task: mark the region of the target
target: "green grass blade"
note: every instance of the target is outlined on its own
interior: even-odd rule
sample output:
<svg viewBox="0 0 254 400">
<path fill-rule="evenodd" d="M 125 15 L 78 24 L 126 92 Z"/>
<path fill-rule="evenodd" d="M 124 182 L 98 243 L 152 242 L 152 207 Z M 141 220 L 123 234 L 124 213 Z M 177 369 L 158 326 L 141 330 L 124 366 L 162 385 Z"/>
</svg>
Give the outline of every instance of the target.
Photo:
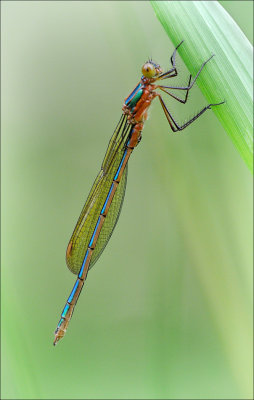
<svg viewBox="0 0 254 400">
<path fill-rule="evenodd" d="M 226 104 L 213 108 L 213 110 L 251 171 L 253 167 L 253 100 L 252 96 L 253 84 L 253 49 L 251 44 L 232 18 L 218 2 L 212 1 L 150 1 L 159 20 L 175 46 L 184 40 L 183 44 L 179 49 L 179 53 L 192 75 L 195 76 L 202 63 L 214 52 L 215 56 L 209 64 L 205 67 L 197 81 L 198 85 L 210 104 L 226 100 Z"/>
</svg>

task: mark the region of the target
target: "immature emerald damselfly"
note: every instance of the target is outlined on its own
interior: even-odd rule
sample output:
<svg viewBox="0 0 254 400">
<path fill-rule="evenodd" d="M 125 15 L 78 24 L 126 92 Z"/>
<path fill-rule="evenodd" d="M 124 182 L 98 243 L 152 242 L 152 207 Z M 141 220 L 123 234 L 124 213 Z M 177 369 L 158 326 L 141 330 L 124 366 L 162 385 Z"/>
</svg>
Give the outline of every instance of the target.
<svg viewBox="0 0 254 400">
<path fill-rule="evenodd" d="M 78 276 L 70 295 L 68 298 L 55 332 L 54 346 L 64 336 L 89 270 L 99 258 L 112 234 L 120 213 L 124 197 L 127 180 L 127 164 L 132 151 L 140 141 L 144 123 L 147 118 L 147 112 L 153 100 L 158 97 L 170 126 L 173 132 L 181 131 L 193 122 L 207 110 L 224 102 L 217 103 L 208 105 L 192 118 L 181 126 L 177 123 L 166 106 L 158 89 L 182 103 L 186 103 L 189 91 L 194 84 L 205 65 L 213 56 L 204 62 L 193 80 L 191 75 L 187 86 L 182 87 L 161 85 L 159 81 L 171 78 L 177 75 L 175 59 L 177 49 L 184 42 L 181 42 L 175 49 L 170 59 L 172 66 L 168 71 L 163 72 L 160 66 L 150 59 L 142 66 L 142 76 L 138 84 L 124 101 L 123 112 L 109 143 L 100 171 L 96 178 L 76 225 L 68 245 L 66 255 L 66 261 L 70 270 Z M 185 91 L 185 98 L 181 99 L 169 91 L 169 89 Z"/>
</svg>

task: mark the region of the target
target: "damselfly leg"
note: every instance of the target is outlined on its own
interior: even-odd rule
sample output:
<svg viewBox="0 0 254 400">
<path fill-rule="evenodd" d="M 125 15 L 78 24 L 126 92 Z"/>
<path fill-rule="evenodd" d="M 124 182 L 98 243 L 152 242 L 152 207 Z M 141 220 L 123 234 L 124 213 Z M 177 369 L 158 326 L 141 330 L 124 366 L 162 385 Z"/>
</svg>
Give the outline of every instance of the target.
<svg viewBox="0 0 254 400">
<path fill-rule="evenodd" d="M 203 114 L 206 110 L 211 109 L 212 106 L 215 106 L 220 105 L 224 103 L 224 101 L 219 103 L 210 104 L 205 107 L 197 114 L 192 118 L 181 126 L 176 122 L 172 115 L 169 111 L 164 102 L 161 96 L 162 95 L 158 95 L 160 101 L 165 114 L 168 121 L 173 132 L 181 131 L 182 130 L 188 126 Z"/>
<path fill-rule="evenodd" d="M 170 96 L 174 98 L 176 100 L 184 104 L 187 102 L 188 96 L 188 95 L 190 88 L 186 90 L 185 99 L 183 100 L 169 92 L 161 86 L 159 86 L 159 87 L 162 91 L 166 93 Z M 192 75 L 190 75 L 189 80 L 188 86 L 189 86 L 191 81 Z"/>
<path fill-rule="evenodd" d="M 177 72 L 175 60 L 176 52 L 177 50 L 184 41 L 182 40 L 177 46 L 174 50 L 174 51 L 170 59 L 172 66 L 172 68 L 164 73 L 160 74 L 156 80 L 165 79 L 166 79 L 177 76 Z"/>
<path fill-rule="evenodd" d="M 157 88 L 173 89 L 180 90 L 190 90 L 193 86 L 197 79 L 204 67 L 214 56 L 214 54 L 212 54 L 211 57 L 202 64 L 200 69 L 191 83 L 187 84 L 189 85 L 184 87 L 172 86 L 166 86 L 158 85 Z M 190 79 L 189 83 L 191 81 Z"/>
</svg>

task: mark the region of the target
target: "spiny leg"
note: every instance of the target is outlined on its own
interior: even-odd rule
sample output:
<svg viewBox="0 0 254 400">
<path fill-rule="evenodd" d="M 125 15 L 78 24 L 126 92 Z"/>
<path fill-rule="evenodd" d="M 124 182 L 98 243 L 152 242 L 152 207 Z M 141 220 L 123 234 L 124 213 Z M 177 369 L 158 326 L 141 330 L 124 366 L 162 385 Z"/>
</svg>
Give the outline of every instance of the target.
<svg viewBox="0 0 254 400">
<path fill-rule="evenodd" d="M 211 57 L 202 64 L 200 69 L 193 80 L 188 86 L 184 87 L 179 87 L 163 86 L 158 86 L 158 88 L 172 89 L 183 90 L 188 90 L 192 88 L 197 79 L 204 67 L 211 59 L 214 55 L 214 53 Z"/>
<path fill-rule="evenodd" d="M 188 94 L 190 89 L 188 89 L 186 90 L 185 99 L 183 100 L 169 92 L 161 86 L 159 86 L 157 87 L 161 89 L 161 90 L 169 95 L 178 101 L 184 104 L 186 103 L 188 98 Z M 192 75 L 190 75 L 189 80 L 188 86 L 189 86 L 191 81 Z"/>
<path fill-rule="evenodd" d="M 175 64 L 175 57 L 177 49 L 178 49 L 183 42 L 183 39 L 177 46 L 174 50 L 174 51 L 170 59 L 171 63 L 173 68 L 164 73 L 163 73 L 155 80 L 171 78 L 172 77 L 177 76 L 177 72 Z"/>
<path fill-rule="evenodd" d="M 162 106 L 163 110 L 165 114 L 169 124 L 173 132 L 176 132 L 177 130 L 176 125 L 174 128 L 173 124 L 174 120 L 172 119 L 171 121 L 170 115 L 164 102 L 161 96 L 162 95 L 158 95 L 160 102 Z"/>
<path fill-rule="evenodd" d="M 193 122 L 203 114 L 206 110 L 211 109 L 211 106 L 216 106 L 225 103 L 225 101 L 218 103 L 210 104 L 205 107 L 197 114 L 192 118 L 181 126 L 179 126 L 169 111 L 164 102 L 161 96 L 161 95 L 158 94 L 158 96 L 165 114 L 168 121 L 173 132 L 181 131 Z"/>
</svg>

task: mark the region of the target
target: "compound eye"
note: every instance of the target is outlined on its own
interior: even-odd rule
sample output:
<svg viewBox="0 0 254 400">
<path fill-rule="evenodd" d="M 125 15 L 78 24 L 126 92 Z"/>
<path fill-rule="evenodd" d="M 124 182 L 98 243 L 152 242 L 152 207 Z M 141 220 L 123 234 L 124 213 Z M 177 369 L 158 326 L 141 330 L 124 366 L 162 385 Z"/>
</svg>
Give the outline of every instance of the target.
<svg viewBox="0 0 254 400">
<path fill-rule="evenodd" d="M 144 64 L 142 68 L 142 74 L 147 78 L 151 78 L 155 76 L 156 75 L 156 71 L 154 65 L 148 62 Z"/>
</svg>

